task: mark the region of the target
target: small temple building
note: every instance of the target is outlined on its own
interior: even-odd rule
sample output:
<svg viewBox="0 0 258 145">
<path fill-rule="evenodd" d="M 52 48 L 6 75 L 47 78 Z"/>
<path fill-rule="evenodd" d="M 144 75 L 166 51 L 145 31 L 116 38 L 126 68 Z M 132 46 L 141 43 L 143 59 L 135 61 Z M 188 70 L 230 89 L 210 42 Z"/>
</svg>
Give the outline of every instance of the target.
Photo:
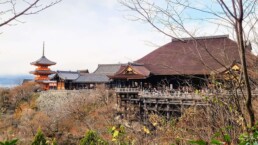
<svg viewBox="0 0 258 145">
<path fill-rule="evenodd" d="M 107 87 L 113 87 L 117 86 L 113 83 L 112 79 L 109 78 L 108 75 L 113 75 L 120 69 L 121 65 L 122 64 L 99 64 L 97 69 L 92 73 L 88 73 L 90 72 L 87 70 L 67 71 L 63 71 L 57 70 L 56 74 L 55 74 L 49 79 L 57 82 L 57 89 L 60 90 L 89 89 L 95 88 L 98 85 L 104 85 Z"/>
<path fill-rule="evenodd" d="M 35 61 L 30 63 L 32 65 L 36 66 L 36 68 L 35 70 L 30 72 L 31 74 L 35 75 L 34 81 L 40 84 L 44 90 L 48 90 L 52 87 L 55 88 L 56 86 L 56 81 L 52 81 L 49 79 L 49 75 L 57 73 L 49 68 L 49 66 L 55 65 L 56 63 L 46 58 L 45 53 L 44 42 L 43 44 L 43 53 L 41 58 Z"/>
</svg>

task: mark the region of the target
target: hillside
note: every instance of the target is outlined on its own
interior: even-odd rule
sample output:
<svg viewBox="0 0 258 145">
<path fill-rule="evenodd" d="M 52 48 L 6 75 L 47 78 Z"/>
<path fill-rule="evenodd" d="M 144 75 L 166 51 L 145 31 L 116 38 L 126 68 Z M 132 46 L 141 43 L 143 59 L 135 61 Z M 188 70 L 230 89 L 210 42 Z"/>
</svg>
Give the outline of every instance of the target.
<svg viewBox="0 0 258 145">
<path fill-rule="evenodd" d="M 217 141 L 222 143 L 227 140 L 231 144 L 237 144 L 239 141 L 239 136 L 244 135 L 245 129 L 243 125 L 244 122 L 241 116 L 232 108 L 229 110 L 227 103 L 232 101 L 231 98 L 223 98 L 223 104 L 214 98 L 209 107 L 185 108 L 183 115 L 179 117 L 175 117 L 167 121 L 164 116 L 150 112 L 143 122 L 137 118 L 138 111 L 134 110 L 132 114 L 128 114 L 128 118 L 124 118 L 124 110 L 120 110 L 117 105 L 117 101 L 113 90 L 107 90 L 104 86 L 99 86 L 94 90 L 72 90 L 68 91 L 62 90 L 58 91 L 36 92 L 40 87 L 33 83 L 28 83 L 21 86 L 14 87 L 10 89 L 0 88 L 0 141 L 18 138 L 18 144 L 25 145 L 30 145 L 39 128 L 49 142 L 56 140 L 57 144 L 78 145 L 85 136 L 85 133 L 96 132 L 98 136 L 109 144 L 121 144 L 130 145 L 134 144 L 139 145 L 143 144 L 158 145 L 183 144 L 190 144 L 189 142 L 195 140 L 203 140 L 204 142 Z M 254 100 L 254 109 L 258 110 L 258 105 L 256 97 Z M 132 109 L 129 105 L 127 109 Z M 257 110 L 254 114 L 258 115 Z"/>
</svg>

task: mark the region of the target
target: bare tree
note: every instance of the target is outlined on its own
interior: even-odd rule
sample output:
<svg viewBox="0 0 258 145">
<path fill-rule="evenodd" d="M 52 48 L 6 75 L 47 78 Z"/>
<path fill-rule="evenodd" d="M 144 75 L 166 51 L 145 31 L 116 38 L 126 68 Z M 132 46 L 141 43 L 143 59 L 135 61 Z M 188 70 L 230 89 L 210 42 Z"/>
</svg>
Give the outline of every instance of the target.
<svg viewBox="0 0 258 145">
<path fill-rule="evenodd" d="M 44 2 L 41 0 L 1 0 L 0 3 L 1 10 L 0 13 L 0 27 L 6 26 L 7 25 L 11 25 L 12 22 L 23 22 L 19 20 L 20 17 L 29 15 L 36 14 L 58 3 L 62 1 L 63 0 L 44 1 Z"/>
<path fill-rule="evenodd" d="M 149 0 L 120 0 L 120 3 L 138 14 L 130 18 L 148 23 L 157 30 L 167 36 L 180 41 L 185 41 L 179 38 L 182 37 L 190 37 L 194 39 L 200 34 L 199 29 L 193 29 L 193 25 L 188 25 L 193 23 L 200 26 L 203 30 L 205 26 L 211 25 L 214 29 L 214 34 L 218 31 L 225 33 L 225 32 L 230 33 L 232 38 L 236 40 L 238 50 L 241 62 L 240 82 L 238 88 L 244 82 L 244 89 L 245 93 L 241 93 L 244 97 L 245 107 L 248 113 L 248 126 L 255 126 L 255 117 L 252 102 L 252 95 L 247 66 L 246 50 L 249 46 L 246 44 L 252 42 L 253 45 L 257 45 L 257 40 L 255 44 L 255 36 L 257 36 L 257 20 L 258 8 L 257 1 L 241 0 L 232 0 L 228 1 L 224 0 L 212 0 L 208 1 L 188 0 L 165 0 L 161 1 Z M 214 57 L 214 61 L 221 62 Z"/>
</svg>

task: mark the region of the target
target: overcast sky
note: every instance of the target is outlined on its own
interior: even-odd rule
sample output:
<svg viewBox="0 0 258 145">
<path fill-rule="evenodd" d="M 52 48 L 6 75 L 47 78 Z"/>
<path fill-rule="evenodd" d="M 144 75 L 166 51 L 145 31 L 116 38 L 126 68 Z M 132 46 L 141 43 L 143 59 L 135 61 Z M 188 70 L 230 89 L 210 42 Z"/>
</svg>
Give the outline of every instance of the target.
<svg viewBox="0 0 258 145">
<path fill-rule="evenodd" d="M 38 14 L 23 17 L 19 19 L 22 23 L 15 22 L 10 26 L 0 27 L 0 75 L 8 75 L 27 74 L 36 68 L 29 63 L 38 60 L 42 55 L 42 51 L 43 41 L 45 41 L 45 56 L 49 59 L 58 63 L 50 68 L 53 70 L 70 70 L 74 71 L 82 69 L 88 69 L 91 73 L 97 68 L 98 64 L 121 63 L 131 62 L 137 60 L 159 47 L 171 41 L 171 39 L 156 31 L 148 25 L 137 21 L 133 21 L 125 18 L 129 15 L 137 15 L 129 11 L 115 0 L 63 0 L 62 2 Z M 218 28 L 211 24 L 207 24 L 200 20 L 198 23 L 194 21 L 190 21 L 186 23 L 186 27 L 190 30 L 195 31 L 200 31 L 201 36 L 208 35 L 228 34 L 224 28 Z M 200 14 L 193 13 L 189 12 L 196 17 L 201 17 Z M 43 3 L 51 0 L 42 0 Z"/>
<path fill-rule="evenodd" d="M 68 70 L 89 69 L 91 73 L 96 69 L 98 64 L 115 63 L 123 63 L 136 60 L 142 57 L 158 47 L 152 44 L 163 45 L 171 40 L 156 32 L 147 25 L 139 22 L 130 21 L 124 17 L 130 13 L 126 12 L 122 6 L 115 0 L 63 0 L 63 2 L 36 15 L 27 16 L 18 19 L 26 23 L 12 23 L 16 26 L 7 26 L 1 28 L 0 41 L 0 75 L 6 75 L 27 74 L 35 68 L 29 63 L 38 59 L 42 56 L 42 44 L 45 40 L 45 51 L 46 57 L 53 61 L 57 62 L 57 65 L 50 67 L 54 70 Z"/>
</svg>

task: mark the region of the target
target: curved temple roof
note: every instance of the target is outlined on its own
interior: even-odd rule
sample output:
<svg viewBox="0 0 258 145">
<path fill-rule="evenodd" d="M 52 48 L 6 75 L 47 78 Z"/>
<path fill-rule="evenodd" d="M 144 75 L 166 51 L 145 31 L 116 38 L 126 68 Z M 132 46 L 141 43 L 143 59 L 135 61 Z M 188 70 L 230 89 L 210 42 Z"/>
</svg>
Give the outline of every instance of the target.
<svg viewBox="0 0 258 145">
<path fill-rule="evenodd" d="M 53 78 L 58 77 L 64 80 L 76 80 L 80 75 L 78 71 L 57 71 L 56 75 L 54 76 L 53 77 Z"/>
<path fill-rule="evenodd" d="M 120 68 L 122 64 L 99 64 L 97 69 L 92 73 L 97 74 L 99 74 L 112 75 L 116 73 Z"/>
<path fill-rule="evenodd" d="M 136 61 L 136 63 L 143 63 L 145 67 L 149 70 L 155 75 L 188 75 L 209 74 L 213 71 L 215 71 L 230 65 L 234 62 L 240 62 L 237 44 L 226 35 L 220 36 L 214 36 L 191 38 L 183 38 L 179 40 L 173 40 L 169 43 L 159 48 L 148 54 L 142 58 Z M 251 53 L 251 46 L 248 46 L 246 52 L 247 64 L 250 65 L 258 58 Z"/>
<path fill-rule="evenodd" d="M 33 62 L 31 62 L 31 65 L 48 65 L 46 66 L 54 65 L 57 63 L 52 61 L 51 61 L 48 59 L 43 55 L 41 58 Z"/>
<path fill-rule="evenodd" d="M 118 71 L 113 75 L 108 75 L 109 78 L 114 79 L 145 79 L 149 77 L 151 73 L 143 64 L 139 64 L 129 63 L 126 65 L 122 65 Z"/>
</svg>

